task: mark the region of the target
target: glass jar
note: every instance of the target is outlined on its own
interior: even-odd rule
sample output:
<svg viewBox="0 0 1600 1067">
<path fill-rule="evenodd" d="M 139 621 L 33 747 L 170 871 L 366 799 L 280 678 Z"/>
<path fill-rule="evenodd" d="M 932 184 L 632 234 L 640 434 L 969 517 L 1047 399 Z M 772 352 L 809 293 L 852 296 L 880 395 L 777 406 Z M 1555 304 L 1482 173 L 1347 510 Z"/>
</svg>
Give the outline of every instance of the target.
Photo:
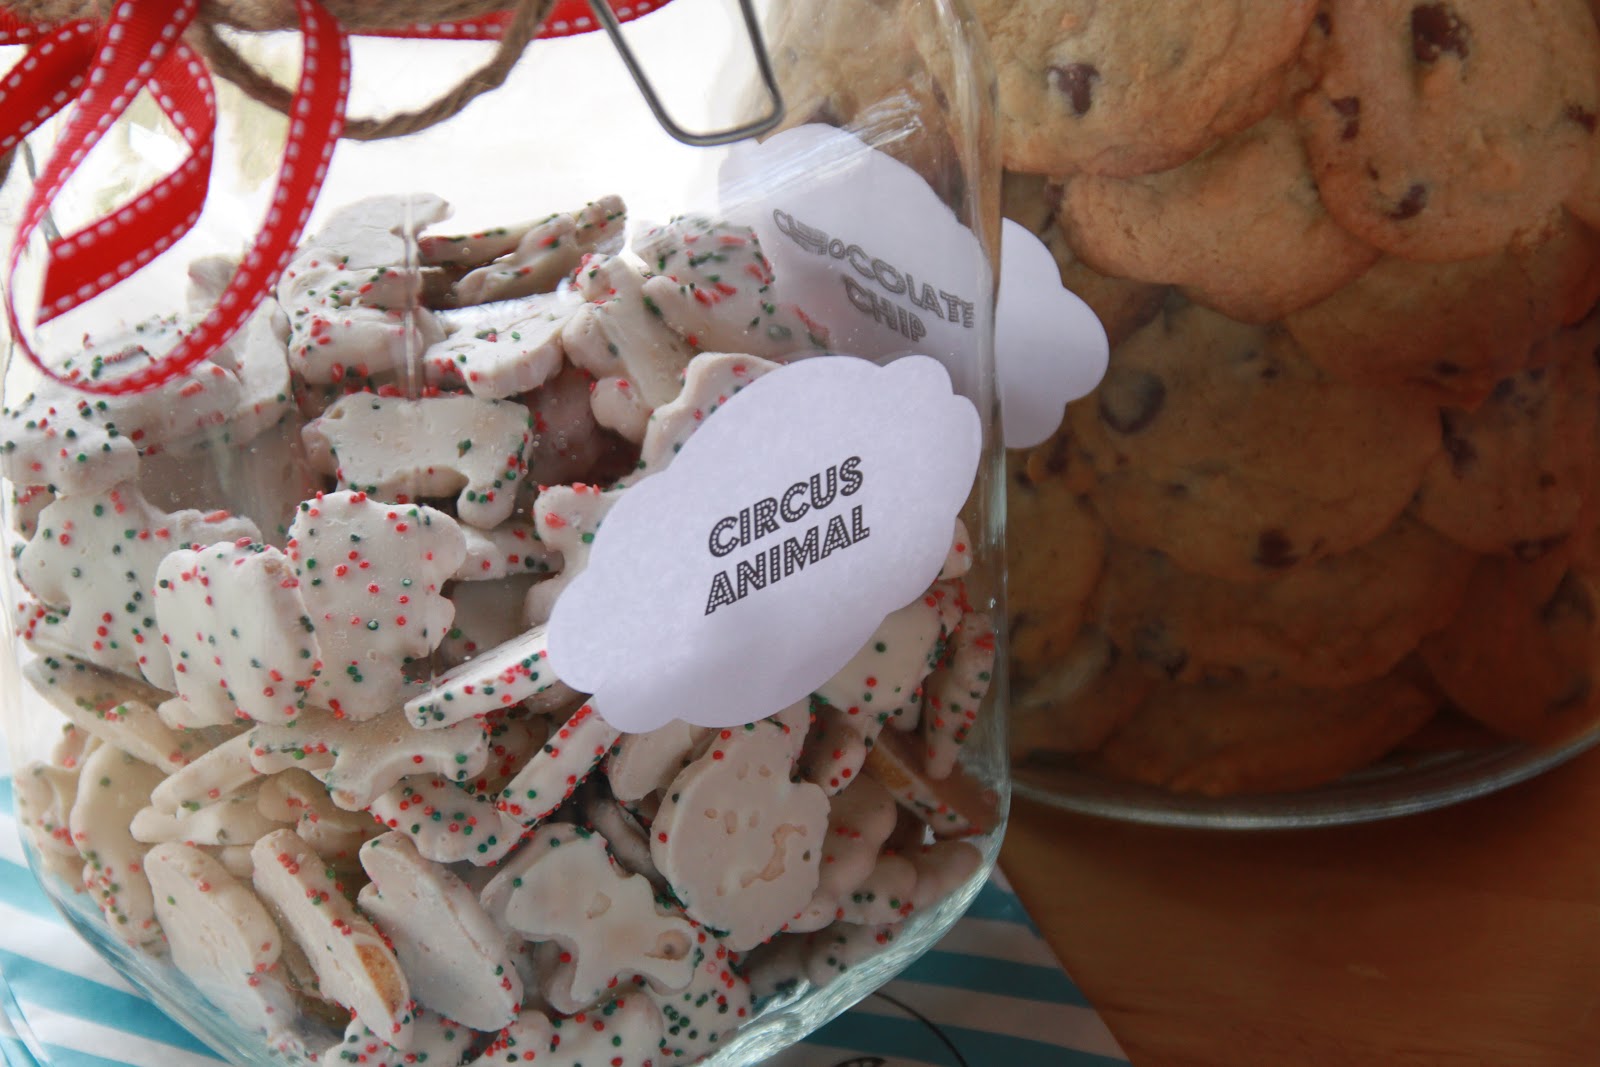
<svg viewBox="0 0 1600 1067">
<path fill-rule="evenodd" d="M 1594 192 L 1600 41 L 1589 4 L 1369 4 L 1308 1 L 1146 18 L 1140 5 L 1062 5 L 1075 13 L 1043 32 L 1014 4 L 975 4 L 995 46 L 1007 171 L 1005 211 L 1053 244 L 1064 281 L 1097 311 L 1113 345 L 1108 373 L 1045 446 L 1009 458 L 1011 663 L 1018 788 L 1071 808 L 1142 820 L 1224 826 L 1290 825 L 1384 817 L 1469 797 L 1538 772 L 1600 738 L 1600 612 L 1595 611 L 1596 307 L 1600 275 Z"/>
<path fill-rule="evenodd" d="M 293 81 L 303 35 L 280 28 L 196 30 L 218 91 L 214 174 L 196 225 L 143 269 L 57 317 L 23 315 L 4 380 L 11 683 L 5 718 L 28 856 L 43 886 L 100 952 L 231 1062 L 542 1062 L 685 1063 L 752 1064 L 797 1040 L 892 977 L 954 923 L 993 868 L 1008 804 L 999 636 L 1002 465 L 991 371 L 998 192 L 988 60 L 959 4 L 914 0 L 887 21 L 876 3 L 738 6 L 680 0 L 628 10 L 614 42 L 599 32 L 519 44 L 517 22 L 539 12 L 555 34 L 593 27 L 589 15 L 533 3 L 495 22 L 514 42 L 468 40 L 475 23 L 356 27 L 349 109 L 382 119 L 465 93 L 471 102 L 399 121 L 409 132 L 338 144 L 300 242 L 241 331 L 174 379 L 109 395 L 79 389 L 137 380 L 203 327 L 268 209 L 279 163 L 316 160 L 269 83 Z M 20 310 L 37 305 L 49 247 L 153 189 L 184 159 L 187 133 L 141 96 L 54 199 L 11 290 Z M 913 78 L 921 94 L 886 93 L 867 124 L 829 123 L 805 102 L 826 86 L 790 46 L 802 39 L 867 44 Z M 28 196 L 64 132 L 52 123 L 24 143 L 11 192 Z M 497 88 L 464 90 L 499 48 L 517 62 Z"/>
</svg>

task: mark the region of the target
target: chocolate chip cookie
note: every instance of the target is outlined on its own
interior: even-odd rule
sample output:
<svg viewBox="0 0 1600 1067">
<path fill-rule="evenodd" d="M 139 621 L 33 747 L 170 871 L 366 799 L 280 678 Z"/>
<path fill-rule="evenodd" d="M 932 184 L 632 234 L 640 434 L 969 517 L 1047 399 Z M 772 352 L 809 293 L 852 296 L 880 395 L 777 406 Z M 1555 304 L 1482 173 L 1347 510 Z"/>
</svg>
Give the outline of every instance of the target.
<svg viewBox="0 0 1600 1067">
<path fill-rule="evenodd" d="M 1570 562 L 1564 554 L 1553 554 L 1530 564 L 1506 557 L 1485 557 L 1473 575 L 1463 609 L 1451 626 L 1424 641 L 1418 650 L 1434 679 L 1460 710 L 1502 734 L 1531 741 L 1557 741 L 1588 727 L 1600 714 L 1600 691 L 1595 674 L 1600 662 L 1600 576 L 1590 558 Z"/>
<path fill-rule="evenodd" d="M 1184 572 L 1159 552 L 1112 541 L 1092 612 L 1094 621 L 1151 673 L 1186 681 L 1248 677 L 1275 679 L 1306 686 L 1346 686 L 1388 673 L 1427 635 L 1447 625 L 1459 607 L 1476 557 L 1412 519 L 1403 516 L 1392 529 L 1366 546 L 1298 568 L 1275 582 L 1245 585 Z"/>
<path fill-rule="evenodd" d="M 1060 175 L 1078 173 L 1130 176 L 1175 166 L 1195 156 L 1212 142 L 1251 124 L 1276 107 L 1284 75 L 1315 12 L 1314 0 L 1272 0 L 1268 3 L 1206 0 L 1135 0 L 1113 4 L 1096 0 L 978 0 L 973 6 L 989 37 L 999 80 L 1002 146 L 1005 164 L 1012 169 Z"/>
<path fill-rule="evenodd" d="M 1541 228 L 1575 186 L 1591 153 L 1600 109 L 1600 34 L 1584 0 L 1366 0 L 1328 5 L 1327 37 L 1318 85 L 1300 99 L 1299 112 L 1319 189 L 1329 211 L 1339 223 L 1370 244 L 1407 259 L 1444 261 L 1486 256 Z"/>
<path fill-rule="evenodd" d="M 1334 223 L 1321 204 L 1295 121 L 1277 114 L 1214 147 L 1179 168 L 1129 179 L 1081 176 L 1065 182 L 1057 218 L 1077 256 L 1100 273 L 1179 285 L 1191 299 L 1244 322 L 1267 322 L 1317 302 L 1356 279 L 1380 254 Z"/>
<path fill-rule="evenodd" d="M 1153 688 L 1133 716 L 1111 736 L 1089 764 L 1109 774 L 1178 792 L 1217 796 L 1302 789 L 1331 781 L 1380 757 L 1432 717 L 1437 704 L 1421 689 L 1393 676 L 1343 689 L 1305 689 L 1279 684 L 1222 683 L 1202 684 L 1162 683 Z"/>
<path fill-rule="evenodd" d="M 1007 457 L 1010 474 L 1008 489 L 1008 601 L 1012 666 L 1020 687 L 1063 657 L 1072 646 L 1082 625 L 1084 608 L 1101 571 L 1104 555 L 1104 528 L 1063 477 L 1036 480 L 1025 472 L 1026 456 L 1014 452 Z"/>
<path fill-rule="evenodd" d="M 1098 478 L 1089 499 L 1110 530 L 1120 538 L 1165 552 L 1184 570 L 1248 583 L 1271 580 L 1322 558 L 1347 552 L 1378 537 L 1405 508 L 1441 445 L 1436 410 L 1409 391 L 1360 387 L 1338 382 L 1315 368 L 1283 330 L 1240 324 L 1194 304 L 1170 307 L 1113 351 L 1106 379 L 1088 400 L 1068 406 L 1074 443 Z"/>
<path fill-rule="evenodd" d="M 1586 502 L 1596 495 L 1597 424 L 1600 413 L 1600 321 L 1592 321 L 1535 346 L 1534 366 L 1501 381 L 1477 410 L 1445 409 L 1440 413 L 1443 449 L 1424 477 L 1414 506 L 1418 517 L 1453 540 L 1478 552 L 1512 554 L 1525 559 L 1541 554 L 1573 532 Z"/>
<path fill-rule="evenodd" d="M 1594 303 L 1600 263 L 1600 238 L 1570 217 L 1562 217 L 1545 240 L 1454 263 L 1418 263 L 1394 257 L 1383 258 L 1357 280 L 1324 301 L 1287 316 L 1284 325 L 1313 361 L 1334 375 L 1357 385 L 1420 385 L 1441 402 L 1471 407 L 1482 401 L 1499 381 L 1525 366 L 1534 342 L 1583 317 Z"/>
</svg>

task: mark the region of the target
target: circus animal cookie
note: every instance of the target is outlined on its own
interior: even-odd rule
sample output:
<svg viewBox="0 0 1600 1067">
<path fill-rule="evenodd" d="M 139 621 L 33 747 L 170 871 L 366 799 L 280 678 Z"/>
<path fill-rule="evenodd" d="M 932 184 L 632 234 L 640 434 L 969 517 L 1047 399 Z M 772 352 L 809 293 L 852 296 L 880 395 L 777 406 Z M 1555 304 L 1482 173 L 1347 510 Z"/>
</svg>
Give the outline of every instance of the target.
<svg viewBox="0 0 1600 1067">
<path fill-rule="evenodd" d="M 183 766 L 205 749 L 202 737 L 176 730 L 161 720 L 155 705 L 163 697 L 159 691 L 125 677 L 105 672 L 70 657 L 41 656 L 30 660 L 23 667 L 23 677 L 74 724 L 93 736 L 167 772 Z"/>
<path fill-rule="evenodd" d="M 903 807 L 925 820 L 938 837 L 954 837 L 987 832 L 998 822 L 997 799 L 958 767 L 945 778 L 936 779 L 922 765 L 914 740 L 897 731 L 887 731 L 879 737 L 877 745 L 867 754 L 864 770 L 889 790 Z"/>
<path fill-rule="evenodd" d="M 345 869 L 352 864 L 361 845 L 382 831 L 367 812 L 347 812 L 335 804 L 323 785 L 303 770 L 288 770 L 267 776 L 256 792 L 256 803 L 260 813 L 280 825 L 292 827 L 319 855 Z"/>
<path fill-rule="evenodd" d="M 280 931 L 255 893 L 204 852 L 187 844 L 159 844 L 146 855 L 144 865 L 154 894 L 155 908 L 178 968 L 210 999 L 239 1023 L 273 1032 L 291 1027 L 296 1014 L 292 994 L 275 971 L 281 952 Z"/>
<path fill-rule="evenodd" d="M 309 701 L 355 719 L 371 718 L 399 704 L 406 686 L 402 668 L 409 660 L 428 655 L 446 635 L 453 613 L 451 604 L 439 594 L 439 586 L 460 567 L 466 551 L 456 522 L 432 508 L 381 503 L 361 493 L 340 492 L 304 502 L 289 531 L 288 554 L 295 563 L 301 591 L 321 652 L 323 668 Z"/>
<path fill-rule="evenodd" d="M 675 720 L 652 731 L 622 737 L 607 764 L 607 778 L 615 798 L 625 802 L 638 800 L 650 793 L 666 789 L 711 734 L 711 729 L 691 725 L 680 720 Z"/>
<path fill-rule="evenodd" d="M 284 931 L 302 948 L 313 966 L 322 993 L 347 1008 L 384 1039 L 403 1048 L 409 1041 L 411 1021 L 409 985 L 397 959 L 370 922 L 357 911 L 326 871 L 320 857 L 291 830 L 281 830 L 260 838 L 252 849 L 255 890 L 274 911 Z"/>
<path fill-rule="evenodd" d="M 527 230 L 505 257 L 471 271 L 455 285 L 455 294 L 460 305 L 500 301 L 554 289 L 559 281 L 578 267 L 584 255 L 607 247 L 611 239 L 620 235 L 626 219 L 624 202 L 616 196 L 605 196 L 574 213 L 553 215 Z M 449 255 L 449 238 L 437 238 L 425 243 L 425 255 Z"/>
<path fill-rule="evenodd" d="M 39 534 L 24 547 L 16 562 L 19 579 L 45 604 L 64 613 L 56 624 L 42 619 L 27 635 L 37 646 L 76 655 L 105 668 L 138 678 L 142 660 L 165 655 L 160 645 L 151 600 L 157 567 L 167 553 L 190 545 L 242 538 L 260 539 L 254 524 L 219 513 L 206 514 L 191 510 L 168 514 L 152 506 L 134 485 L 124 483 L 102 491 L 59 499 L 42 512 Z"/>
<path fill-rule="evenodd" d="M 229 847 L 247 845 L 284 825 L 262 814 L 257 802 L 258 783 L 202 806 L 197 804 L 174 811 L 165 810 L 152 804 L 140 809 L 131 821 L 130 831 L 136 840 L 149 844 L 178 841 L 194 845 Z"/>
<path fill-rule="evenodd" d="M 488 581 L 519 576 L 540 576 L 555 570 L 562 563 L 558 553 L 542 542 L 531 523 L 514 519 L 509 523 L 487 530 L 472 526 L 462 526 L 466 549 L 465 560 L 454 576 L 457 581 L 470 582 Z"/>
<path fill-rule="evenodd" d="M 517 403 L 462 396 L 434 397 L 412 400 L 357 393 L 342 399 L 302 431 L 309 455 L 316 468 L 337 476 L 342 486 L 364 491 L 379 498 L 406 501 L 421 497 L 435 498 L 457 493 L 456 510 L 461 521 L 484 528 L 496 527 L 512 515 L 517 481 L 523 476 L 532 435 L 529 411 Z"/>
<path fill-rule="evenodd" d="M 514 1021 L 524 989 L 510 956 L 505 933 L 483 910 L 475 893 L 449 871 L 420 857 L 410 841 L 400 834 L 388 833 L 369 841 L 361 850 L 361 863 L 372 880 L 359 894 L 358 905 L 388 938 L 406 974 L 412 993 L 423 1006 L 477 1030 L 496 1031 Z"/>
<path fill-rule="evenodd" d="M 211 361 L 204 362 L 158 388 L 114 396 L 84 394 L 68 384 L 49 382 L 0 414 L 0 472 L 15 485 L 47 485 L 62 495 L 102 490 L 136 476 L 139 455 L 181 445 L 219 431 L 238 410 L 242 393 L 235 374 Z M 127 333 L 89 346 L 81 358 L 89 378 L 99 378 L 102 368 L 152 362 L 180 342 L 185 330 L 175 318 L 151 319 Z"/>
<path fill-rule="evenodd" d="M 160 937 L 149 883 L 142 869 L 147 846 L 133 838 L 128 827 L 162 777 L 161 772 L 112 746 L 103 744 L 85 759 L 69 820 L 72 839 L 84 861 L 83 883 L 103 913 L 115 937 L 132 946 L 150 943 Z"/>
<path fill-rule="evenodd" d="M 523 827 L 511 817 L 501 812 L 489 796 L 477 793 L 440 776 L 416 775 L 400 779 L 393 787 L 373 800 L 368 810 L 379 823 L 403 833 L 413 841 L 418 852 L 427 859 L 443 863 L 469 862 L 481 866 L 499 862 L 521 840 Z"/>
<path fill-rule="evenodd" d="M 637 469 L 619 481 L 618 485 L 627 485 L 666 467 L 701 423 L 748 384 L 780 365 L 771 361 L 737 353 L 705 352 L 694 357 L 686 368 L 682 389 L 678 396 L 653 410 L 646 426 Z"/>
<path fill-rule="evenodd" d="M 576 695 L 557 678 L 548 662 L 544 627 L 535 626 L 512 640 L 481 653 L 477 657 L 443 674 L 429 690 L 407 702 L 404 712 L 420 730 L 437 729 L 525 701 L 535 710 L 550 710 L 568 702 Z"/>
<path fill-rule="evenodd" d="M 896 827 L 899 811 L 894 798 L 884 787 L 869 777 L 861 777 L 831 798 L 827 835 L 823 846 L 818 885 L 811 902 L 789 928 L 797 932 L 820 929 L 839 919 L 842 902 L 871 876 L 884 845 Z"/>
<path fill-rule="evenodd" d="M 447 318 L 457 331 L 424 352 L 425 372 L 430 383 L 445 385 L 460 383 L 475 396 L 487 399 L 507 398 L 539 388 L 561 371 L 565 363 L 560 333 L 578 304 L 565 294 L 542 294 L 495 309 L 499 313 L 488 319 L 486 310 L 458 324 Z"/>
<path fill-rule="evenodd" d="M 535 504 L 535 526 L 543 543 L 550 549 L 561 553 L 562 565 L 555 577 L 536 586 L 529 592 L 526 613 L 530 624 L 547 623 L 556 599 L 587 564 L 594 536 L 604 518 L 620 497 L 619 491 L 604 492 L 596 486 L 576 484 L 552 487 L 541 493 Z"/>
<path fill-rule="evenodd" d="M 777 931 L 804 908 L 816 890 L 828 821 L 828 801 L 821 789 L 807 782 L 791 783 L 787 740 L 780 731 L 758 724 L 719 733 L 711 748 L 674 780 L 652 826 L 652 855 L 692 918 L 723 934 L 728 946 L 739 952 L 753 947 Z"/>
<path fill-rule="evenodd" d="M 601 999 L 617 980 L 639 974 L 662 991 L 682 990 L 692 978 L 695 931 L 685 919 L 656 903 L 654 890 L 645 878 L 621 871 L 609 857 L 603 837 L 577 827 L 559 824 L 543 827 L 483 890 L 482 901 L 489 914 L 530 940 L 557 942 L 565 950 L 546 991 L 554 1007 L 575 1012 Z"/>
<path fill-rule="evenodd" d="M 994 624 L 987 614 L 969 613 L 963 620 L 953 639 L 948 665 L 941 667 L 930 676 L 925 686 L 926 700 L 923 722 L 923 736 L 926 747 L 926 767 L 930 777 L 943 778 L 951 773 L 989 687 L 996 657 Z"/>
<path fill-rule="evenodd" d="M 702 931 L 695 953 L 697 961 L 691 983 L 682 992 L 663 994 L 647 988 L 645 992 L 661 1012 L 665 1029 L 662 1039 L 662 1054 L 670 1064 L 692 1064 L 719 1048 L 723 1041 L 747 1021 L 754 1013 L 754 995 L 749 983 L 734 968 L 736 957 L 722 942 Z"/>
<path fill-rule="evenodd" d="M 258 773 L 252 765 L 249 734 L 240 734 L 216 746 L 170 775 L 153 790 L 150 796 L 150 805 L 162 812 L 175 813 L 181 810 L 192 811 L 217 802 L 225 796 L 236 793 L 257 780 Z"/>
<path fill-rule="evenodd" d="M 259 772 L 269 774 L 298 767 L 321 779 L 335 803 L 346 810 L 364 809 L 380 794 L 408 775 L 436 774 L 463 782 L 482 771 L 487 761 L 487 745 L 481 723 L 463 722 L 446 729 L 423 731 L 413 729 L 399 710 L 368 720 L 342 719 L 319 709 L 308 709 L 295 724 L 284 726 L 261 724 L 249 733 L 252 762 Z"/>
<path fill-rule="evenodd" d="M 653 302 L 643 292 L 645 278 L 625 260 L 597 254 L 585 261 L 577 276 L 579 290 L 588 302 L 574 315 L 563 331 L 563 342 L 569 359 L 598 379 L 590 399 L 597 421 L 632 441 L 641 441 L 650 411 L 675 397 L 693 349 L 663 322 Z"/>
<path fill-rule="evenodd" d="M 417 271 L 401 269 L 421 227 L 444 218 L 449 206 L 436 196 L 418 195 L 373 197 L 350 204 L 334 214 L 289 264 L 278 284 L 277 297 L 291 319 L 288 347 L 290 367 L 310 384 L 338 383 L 353 374 L 369 376 L 404 368 L 412 357 L 443 338 L 443 330 L 429 312 L 414 306 L 422 281 Z"/>
<path fill-rule="evenodd" d="M 341 1042 L 322 1053 L 320 1062 L 331 1067 L 346 1064 L 358 1067 L 458 1067 L 469 1053 L 474 1035 L 462 1025 L 423 1009 L 417 1009 L 413 1014 L 408 1041 L 403 1049 L 377 1036 L 357 1018 L 352 1018 Z"/>
<path fill-rule="evenodd" d="M 850 715 L 877 718 L 881 722 L 901 705 L 919 696 L 918 686 L 933 668 L 932 656 L 940 634 L 939 612 L 922 597 L 888 616 L 862 648 L 837 674 L 818 688 L 817 695 L 834 707 Z"/>
<path fill-rule="evenodd" d="M 819 330 L 791 306 L 780 304 L 773 290 L 774 273 L 753 229 L 699 216 L 687 216 L 642 237 L 638 250 L 652 276 L 642 290 L 669 326 L 695 348 L 773 358 L 808 348 L 819 349 L 826 343 Z"/>
<path fill-rule="evenodd" d="M 619 737 L 619 732 L 585 704 L 552 733 L 542 748 L 502 790 L 499 804 L 504 811 L 525 825 L 532 825 L 542 820 L 568 799 L 602 759 L 611 752 Z"/>
<path fill-rule="evenodd" d="M 247 541 L 217 543 L 198 550 L 177 550 L 166 556 L 156 570 L 153 604 L 180 703 L 185 708 L 181 725 L 225 724 L 240 718 L 269 722 L 291 722 L 302 709 L 322 663 L 292 561 L 278 549 Z"/>
</svg>

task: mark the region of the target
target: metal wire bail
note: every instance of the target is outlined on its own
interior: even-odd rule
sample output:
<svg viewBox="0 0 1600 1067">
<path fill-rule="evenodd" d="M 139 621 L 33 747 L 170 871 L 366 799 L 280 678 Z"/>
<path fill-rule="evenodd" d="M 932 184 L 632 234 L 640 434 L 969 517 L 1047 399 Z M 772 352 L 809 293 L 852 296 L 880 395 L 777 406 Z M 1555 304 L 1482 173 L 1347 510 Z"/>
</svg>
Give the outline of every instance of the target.
<svg viewBox="0 0 1600 1067">
<path fill-rule="evenodd" d="M 619 22 L 608 0 L 589 0 L 590 6 L 615 47 L 655 118 L 665 131 L 677 141 L 693 147 L 713 147 L 760 135 L 773 129 L 783 120 L 784 102 L 773 69 L 770 55 L 764 43 L 752 0 L 739 0 L 749 41 L 770 106 L 768 113 L 749 123 L 721 130 L 699 133 L 684 129 L 668 113 L 634 53 L 624 39 Z"/>
</svg>

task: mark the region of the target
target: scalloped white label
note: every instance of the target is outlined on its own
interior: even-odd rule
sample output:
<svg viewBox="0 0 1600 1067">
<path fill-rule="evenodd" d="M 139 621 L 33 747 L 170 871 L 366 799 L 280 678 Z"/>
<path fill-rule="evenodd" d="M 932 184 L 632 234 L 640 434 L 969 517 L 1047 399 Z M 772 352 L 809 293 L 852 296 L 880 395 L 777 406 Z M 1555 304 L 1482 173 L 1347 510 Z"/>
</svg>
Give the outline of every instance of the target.
<svg viewBox="0 0 1600 1067">
<path fill-rule="evenodd" d="M 568 685 L 590 694 L 594 710 L 621 731 L 642 733 L 677 719 L 708 727 L 731 727 L 764 718 L 809 695 L 846 665 L 888 615 L 923 594 L 944 563 L 955 518 L 972 490 L 981 448 L 981 423 L 973 403 L 955 393 L 940 362 L 912 355 L 883 366 L 850 356 L 818 356 L 773 370 L 733 396 L 689 439 L 668 468 L 625 490 L 595 535 L 588 565 L 556 603 L 548 627 L 551 667 Z"/>
<path fill-rule="evenodd" d="M 758 144 L 736 145 L 721 169 L 719 195 L 723 215 L 755 229 L 774 268 L 780 299 L 795 303 L 828 329 L 834 348 L 873 358 L 918 351 L 936 357 L 947 369 L 961 395 L 983 397 L 981 342 L 993 316 L 994 366 L 1007 448 L 1030 447 L 1048 438 L 1058 426 L 1067 403 L 1091 392 L 1105 372 L 1108 355 L 1105 331 L 1090 307 L 1061 285 L 1060 272 L 1049 250 L 1027 229 L 1009 221 L 1003 226 L 1000 281 L 992 310 L 988 295 L 992 275 L 979 241 L 916 171 L 845 130 L 815 123 L 786 130 Z"/>
</svg>

